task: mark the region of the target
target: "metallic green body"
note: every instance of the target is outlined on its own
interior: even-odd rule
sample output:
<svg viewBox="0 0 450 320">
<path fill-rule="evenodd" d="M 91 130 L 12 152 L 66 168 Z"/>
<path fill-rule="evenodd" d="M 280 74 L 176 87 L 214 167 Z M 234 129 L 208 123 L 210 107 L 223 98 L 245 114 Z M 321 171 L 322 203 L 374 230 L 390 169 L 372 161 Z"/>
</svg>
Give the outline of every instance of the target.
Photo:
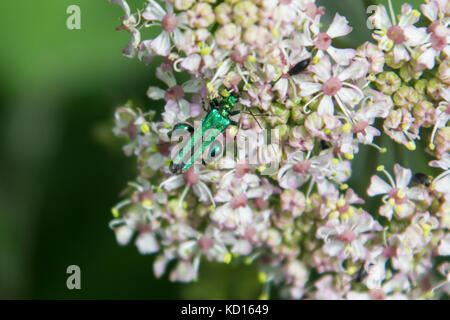
<svg viewBox="0 0 450 320">
<path fill-rule="evenodd" d="M 202 125 L 195 130 L 189 140 L 176 157 L 175 157 L 170 165 L 170 170 L 173 172 L 184 172 L 190 168 L 194 163 L 216 139 L 230 125 L 231 121 L 229 118 L 231 112 L 237 102 L 237 97 L 230 95 L 222 100 L 219 104 L 211 109 L 202 121 Z"/>
</svg>

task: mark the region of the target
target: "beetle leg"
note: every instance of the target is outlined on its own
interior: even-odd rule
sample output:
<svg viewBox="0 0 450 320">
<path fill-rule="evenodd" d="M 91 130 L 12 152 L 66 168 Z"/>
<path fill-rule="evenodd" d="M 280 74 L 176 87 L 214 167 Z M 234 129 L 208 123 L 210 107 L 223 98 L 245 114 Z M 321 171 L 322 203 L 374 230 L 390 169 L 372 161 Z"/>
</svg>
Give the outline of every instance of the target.
<svg viewBox="0 0 450 320">
<path fill-rule="evenodd" d="M 206 104 L 204 99 L 203 98 L 201 104 L 204 111 L 207 112 L 210 110 L 207 110 Z"/>
<path fill-rule="evenodd" d="M 209 100 L 209 104 L 210 108 L 217 108 L 219 105 L 219 103 L 217 99 L 215 98 L 213 99 L 210 101 Z"/>
</svg>

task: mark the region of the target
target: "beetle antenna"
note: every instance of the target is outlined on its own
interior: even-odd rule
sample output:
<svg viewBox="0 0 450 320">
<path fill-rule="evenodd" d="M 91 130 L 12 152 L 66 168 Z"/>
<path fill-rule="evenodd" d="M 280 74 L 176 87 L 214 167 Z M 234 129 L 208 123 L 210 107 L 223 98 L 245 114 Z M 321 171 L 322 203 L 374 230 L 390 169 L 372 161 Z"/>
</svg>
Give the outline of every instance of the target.
<svg viewBox="0 0 450 320">
<path fill-rule="evenodd" d="M 257 123 L 261 130 L 262 129 L 263 129 L 256 117 L 249 108 L 248 111 L 252 116 Z"/>
</svg>

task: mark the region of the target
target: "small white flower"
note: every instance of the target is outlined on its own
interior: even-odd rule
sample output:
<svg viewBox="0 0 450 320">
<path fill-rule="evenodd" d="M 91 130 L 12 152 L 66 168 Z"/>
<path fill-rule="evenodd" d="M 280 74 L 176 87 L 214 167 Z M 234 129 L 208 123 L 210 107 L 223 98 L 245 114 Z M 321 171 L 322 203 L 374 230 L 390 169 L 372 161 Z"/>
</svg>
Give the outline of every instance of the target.
<svg viewBox="0 0 450 320">
<path fill-rule="evenodd" d="M 182 15 L 177 15 L 174 13 L 172 5 L 168 2 L 166 2 L 166 11 L 154 0 L 147 0 L 149 2 L 142 15 L 143 18 L 148 21 L 144 26 L 148 27 L 156 25 L 160 25 L 162 27 L 162 31 L 156 38 L 152 40 L 150 46 L 153 51 L 162 56 L 168 56 L 171 50 L 171 39 L 177 47 L 183 40 L 183 34 L 180 29 L 186 29 Z"/>
<path fill-rule="evenodd" d="M 413 25 L 419 20 L 420 12 L 412 9 L 411 5 L 407 4 L 402 5 L 401 13 L 398 24 L 395 17 L 390 0 L 389 0 L 391 17 L 390 18 L 385 7 L 380 5 L 377 8 L 374 14 L 369 19 L 373 25 L 378 29 L 373 33 L 373 38 L 378 41 L 379 48 L 385 51 L 392 51 L 396 63 L 403 61 L 409 61 L 410 57 L 411 47 L 416 47 L 422 45 L 427 41 L 428 35 L 425 28 L 418 28 Z"/>
<path fill-rule="evenodd" d="M 367 194 L 372 197 L 378 195 L 387 194 L 383 198 L 384 205 L 380 209 L 380 214 L 391 220 L 394 211 L 399 218 L 403 218 L 409 216 L 414 212 L 415 206 L 414 202 L 411 200 L 425 200 L 425 195 L 423 189 L 420 187 L 416 187 L 408 188 L 408 184 L 410 183 L 412 176 L 411 170 L 404 168 L 397 164 L 394 165 L 395 178 L 395 182 L 387 171 L 382 167 L 378 168 L 388 177 L 390 184 L 386 182 L 377 176 L 372 176 L 370 185 L 367 191 Z"/>
</svg>

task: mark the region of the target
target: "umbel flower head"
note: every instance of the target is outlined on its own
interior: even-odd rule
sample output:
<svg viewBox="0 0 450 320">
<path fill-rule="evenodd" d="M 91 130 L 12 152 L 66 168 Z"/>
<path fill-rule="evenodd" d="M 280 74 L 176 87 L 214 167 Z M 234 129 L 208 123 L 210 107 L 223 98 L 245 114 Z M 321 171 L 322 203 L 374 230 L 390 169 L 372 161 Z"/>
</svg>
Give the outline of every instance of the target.
<svg viewBox="0 0 450 320">
<path fill-rule="evenodd" d="M 113 219 L 110 224 L 120 246 L 133 242 L 141 255 L 155 254 L 154 273 L 158 278 L 167 272 L 171 281 L 192 282 L 198 278 L 201 261 L 252 263 L 259 268 L 258 278 L 263 286 L 262 298 L 270 298 L 271 289 L 279 290 L 281 297 L 319 299 L 400 299 L 439 298 L 450 293 L 449 266 L 442 258 L 450 254 L 449 94 L 449 1 L 429 0 L 416 9 L 405 2 L 397 15 L 390 0 L 388 8 L 379 5 L 370 18 L 373 42 L 362 43 L 358 48 L 336 48 L 336 39 L 349 35 L 352 29 L 345 17 L 337 13 L 328 27 L 321 25 L 326 8 L 318 7 L 314 0 L 232 1 L 144 1 L 134 14 L 125 0 L 108 0 L 124 9 L 120 28 L 130 33 L 131 39 L 123 52 L 126 57 L 135 57 L 151 65 L 161 83 L 148 89 L 148 104 L 139 108 L 128 103 L 116 110 L 114 133 L 126 140 L 125 154 L 136 157 L 138 174 L 122 193 L 123 199 L 112 209 Z M 422 149 L 431 159 L 426 174 L 405 166 L 404 160 L 415 156 Z M 400 156 L 392 167 L 380 164 L 392 146 Z M 354 181 L 371 175 L 371 180 L 361 183 L 369 188 L 358 195 Z M 369 162 L 364 172 L 351 170 L 355 161 Z M 373 159 L 360 158 L 361 148 L 369 149 Z M 206 132 L 219 123 L 225 123 L 215 134 Z"/>
</svg>

